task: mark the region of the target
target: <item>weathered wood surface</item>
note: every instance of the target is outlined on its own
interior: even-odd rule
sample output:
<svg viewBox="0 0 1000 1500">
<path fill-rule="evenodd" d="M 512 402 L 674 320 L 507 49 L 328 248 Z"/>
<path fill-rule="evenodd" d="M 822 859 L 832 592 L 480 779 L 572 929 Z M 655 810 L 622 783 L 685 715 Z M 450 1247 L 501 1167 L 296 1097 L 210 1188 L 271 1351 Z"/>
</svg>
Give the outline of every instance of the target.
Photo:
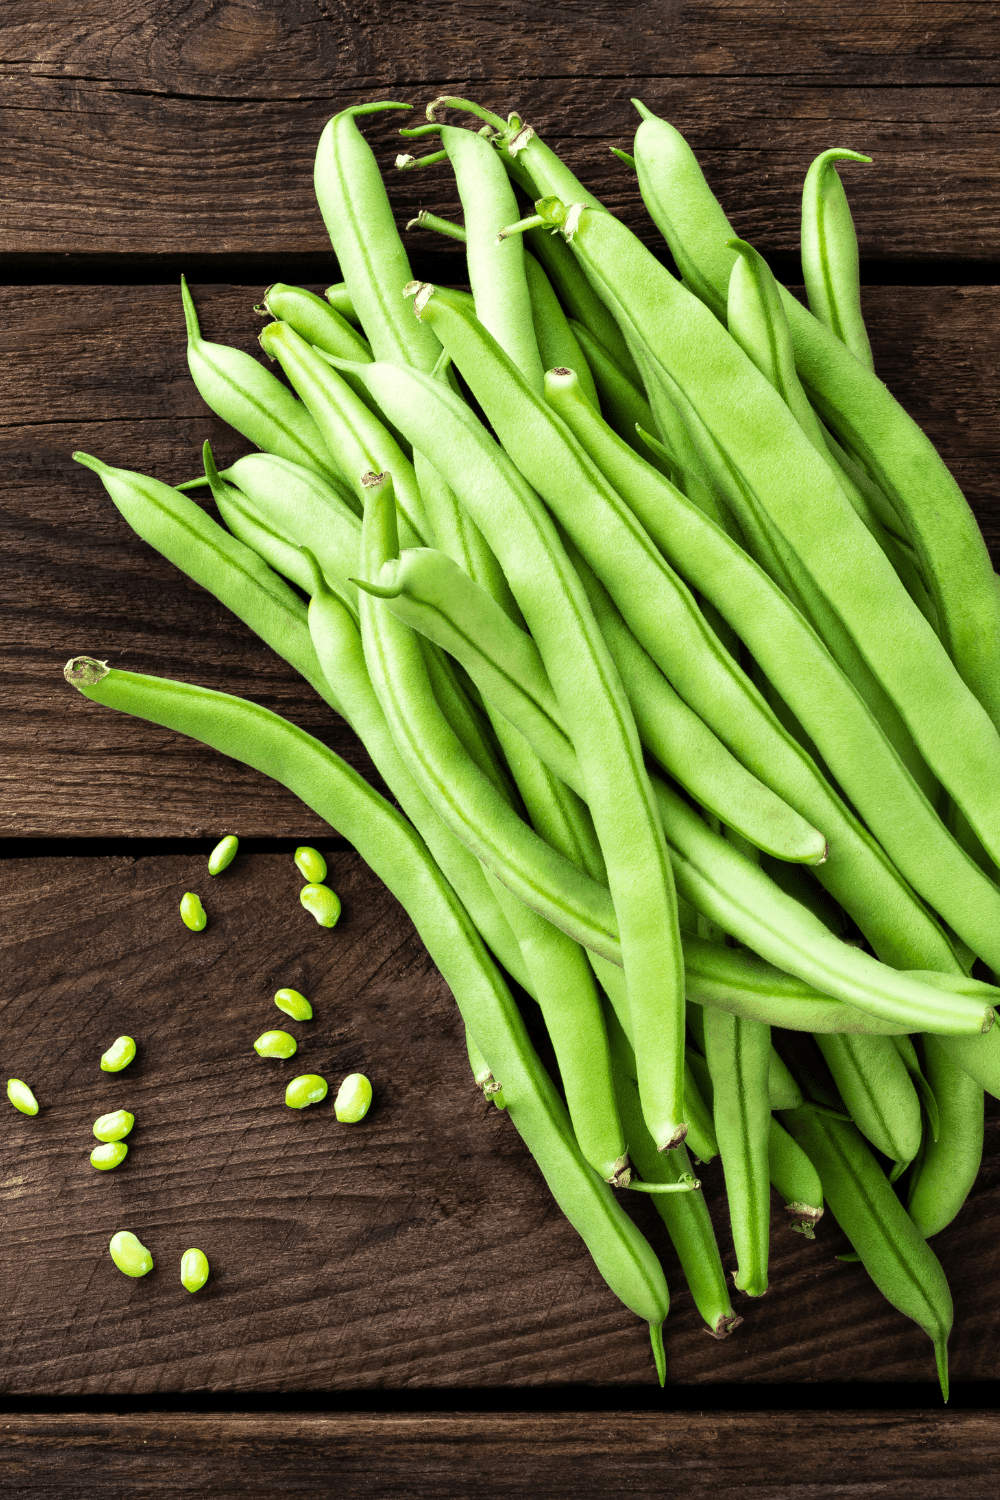
<svg viewBox="0 0 1000 1500">
<path fill-rule="evenodd" d="M 312 160 L 321 125 L 339 108 L 375 97 L 397 97 L 420 108 L 437 93 L 469 95 L 503 114 L 518 107 L 614 211 L 629 214 L 637 200 L 635 181 L 608 153 L 608 145 L 628 146 L 638 120 L 629 102 L 637 93 L 689 135 L 739 232 L 768 252 L 796 250 L 801 180 L 813 155 L 832 145 L 850 146 L 876 158 L 870 167 L 849 169 L 850 190 L 865 256 L 995 258 L 1000 179 L 996 148 L 998 6 L 973 0 L 890 4 L 719 0 L 715 3 L 535 4 L 528 0 L 472 9 L 453 0 L 388 1 L 362 6 L 313 0 L 141 0 L 137 3 L 8 0 L 1 22 L 0 191 L 7 208 L 0 231 L 2 255 L 79 255 L 323 251 L 328 243 L 311 193 Z M 450 208 L 455 200 L 444 170 L 404 175 L 394 189 L 402 223 L 419 207 Z M 400 146 L 392 118 L 365 126 L 387 166 Z"/>
<path fill-rule="evenodd" d="M 34 1119 L 6 1110 L 0 1198 L 0 1392 L 9 1397 L 386 1389 L 575 1385 L 656 1387 L 646 1329 L 610 1293 L 505 1116 L 486 1104 L 471 1081 L 457 1009 L 402 910 L 353 853 L 331 855 L 329 881 L 344 899 L 344 917 L 333 932 L 318 928 L 296 899 L 301 882 L 289 855 L 244 855 L 213 881 L 202 857 L 11 859 L 0 864 L 0 988 L 4 1075 L 25 1079 L 42 1105 Z M 771 1289 L 763 1300 L 735 1296 L 744 1324 L 723 1343 L 706 1337 L 658 1217 L 647 1201 L 630 1194 L 626 1203 L 664 1261 L 674 1300 L 666 1331 L 669 1383 L 710 1387 L 717 1382 L 856 1382 L 862 1407 L 865 1382 L 922 1382 L 934 1409 L 932 1347 L 918 1328 L 887 1305 L 860 1267 L 835 1260 L 847 1242 L 828 1218 L 811 1244 L 789 1230 L 776 1203 L 772 1227 Z M 1000 1209 L 1000 1121 L 991 1110 L 983 1171 L 963 1214 L 934 1242 L 954 1290 L 953 1383 L 994 1379 L 1000 1312 L 995 1246 Z M 284 1106 L 284 1083 L 303 1071 L 319 1071 L 333 1085 L 358 1068 L 371 1076 L 376 1101 L 362 1125 L 339 1126 L 329 1103 L 298 1113 Z M 120 1106 L 136 1115 L 128 1159 L 114 1173 L 97 1174 L 88 1163 L 93 1119 Z M 149 1277 L 131 1282 L 113 1267 L 106 1245 L 121 1228 L 136 1232 L 157 1263 Z M 703 1170 L 726 1270 L 734 1269 L 719 1162 Z M 180 1255 L 194 1244 L 210 1257 L 212 1280 L 194 1297 L 179 1285 Z M 289 1062 L 258 1060 L 252 1041 L 279 1023 L 300 1041 Z M 271 1003 L 275 989 L 289 984 L 313 1000 L 314 1022 L 287 1022 Z M 101 1074 L 98 1057 L 118 1034 L 134 1036 L 139 1055 L 122 1075 Z M 181 926 L 176 906 L 185 889 L 200 891 L 211 921 L 200 935 Z"/>
<path fill-rule="evenodd" d="M 548 1415 L 430 1416 L 300 1415 L 224 1417 L 192 1414 L 115 1417 L 11 1417 L 0 1423 L 0 1479 L 10 1500 L 45 1500 L 72 1492 L 73 1500 L 181 1500 L 210 1493 L 214 1500 L 280 1496 L 337 1496 L 339 1500 L 466 1500 L 490 1475 L 512 1500 L 587 1500 L 624 1492 L 636 1500 L 660 1500 L 664 1494 L 683 1494 L 686 1500 L 782 1500 L 802 1494 L 833 1500 L 987 1500 L 995 1496 L 999 1422 L 995 1415 L 776 1413 L 750 1415 L 563 1413 Z"/>
<path fill-rule="evenodd" d="M 301 836 L 322 830 L 318 820 L 275 784 L 177 736 L 88 703 L 64 683 L 60 668 L 72 654 L 92 654 L 121 667 L 189 680 L 254 698 L 314 732 L 368 775 L 373 771 L 361 745 L 304 683 L 225 609 L 134 536 L 93 474 L 71 462 L 77 448 L 175 483 L 200 471 L 201 442 L 209 436 L 221 465 L 249 446 L 207 410 L 187 374 L 179 295 L 176 287 L 7 288 L 2 294 L 6 349 L 2 361 L 0 544 L 6 563 L 0 577 L 0 660 L 6 699 L 1 725 L 0 837 L 208 835 L 232 826 L 245 835 Z M 1000 382 L 995 353 L 1000 337 L 1000 293 L 991 288 L 872 288 L 864 294 L 879 371 L 940 448 L 965 489 L 991 544 L 1000 542 Z M 262 287 L 195 287 L 206 337 L 255 351 L 260 321 L 252 311 Z"/>
</svg>

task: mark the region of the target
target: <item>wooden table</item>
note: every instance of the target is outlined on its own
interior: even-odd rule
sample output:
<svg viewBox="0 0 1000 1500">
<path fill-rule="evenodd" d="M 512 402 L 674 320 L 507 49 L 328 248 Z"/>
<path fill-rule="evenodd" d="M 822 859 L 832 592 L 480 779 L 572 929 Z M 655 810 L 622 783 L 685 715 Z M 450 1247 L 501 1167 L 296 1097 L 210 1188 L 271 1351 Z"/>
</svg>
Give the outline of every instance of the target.
<svg viewBox="0 0 1000 1500">
<path fill-rule="evenodd" d="M 2 722 L 0 995 L 4 1068 L 36 1084 L 40 1116 L 4 1115 L 0 1481 L 9 1496 L 463 1496 L 485 1488 L 513 1495 L 991 1496 L 995 1494 L 1000 1140 L 991 1108 L 983 1173 L 961 1218 L 935 1242 L 956 1296 L 952 1410 L 938 1408 L 928 1342 L 837 1254 L 847 1243 L 828 1219 L 811 1246 L 775 1220 L 771 1290 L 726 1343 L 707 1340 L 653 1213 L 635 1204 L 676 1292 L 667 1331 L 668 1391 L 657 1390 L 644 1331 L 606 1288 L 509 1124 L 471 1086 L 456 1009 L 403 912 L 339 837 L 276 785 L 173 734 L 90 705 L 63 684 L 61 665 L 78 652 L 249 696 L 293 718 L 373 777 L 365 751 L 298 678 L 217 604 L 130 533 L 95 479 L 70 461 L 74 448 L 175 481 L 195 474 L 204 437 L 225 462 L 247 447 L 207 411 L 187 377 L 177 275 L 188 272 L 208 337 L 255 350 L 259 293 L 273 279 L 322 287 L 337 276 L 310 185 L 314 142 L 330 113 L 359 99 L 466 94 L 503 113 L 517 106 L 606 202 L 656 248 L 633 178 L 606 149 L 630 144 L 636 94 L 687 134 L 737 228 L 795 283 L 798 191 L 809 160 L 832 144 L 866 151 L 874 164 L 845 174 L 860 236 L 867 313 L 879 372 L 943 451 L 993 543 L 1000 527 L 997 91 L 1000 9 L 992 3 L 637 3 L 332 5 L 323 0 L 8 1 L 0 18 L 4 300 Z M 330 1109 L 290 1115 L 282 1086 L 298 1063 L 334 1078 L 363 1067 L 377 1100 L 362 1128 L 339 1128 Z M 259 1062 L 249 1044 L 277 1017 L 270 997 L 280 984 L 305 990 L 317 1009 L 294 1064 Z M 327 850 L 345 916 L 332 934 L 301 912 L 290 851 L 305 839 Z M 128 1163 L 106 1178 L 87 1164 L 92 1118 L 122 1103 L 137 1115 Z M 424 172 L 391 180 L 400 223 L 421 207 L 454 212 L 447 175 Z M 109 1266 L 107 1238 L 132 1226 L 156 1256 L 156 1274 L 128 1283 Z M 410 234 L 415 271 L 447 282 L 462 275 L 453 251 Z M 193 1243 L 209 1252 L 214 1276 L 195 1299 L 177 1281 L 179 1254 Z M 119 1080 L 99 1073 L 98 1054 L 121 1031 L 139 1038 L 139 1059 Z M 245 841 L 238 864 L 209 884 L 204 853 L 229 830 Z M 199 937 L 179 929 L 177 899 L 200 888 L 212 921 Z M 727 1266 L 732 1265 L 717 1163 L 703 1174 Z M 397 148 L 392 117 L 365 127 L 386 166 Z"/>
</svg>

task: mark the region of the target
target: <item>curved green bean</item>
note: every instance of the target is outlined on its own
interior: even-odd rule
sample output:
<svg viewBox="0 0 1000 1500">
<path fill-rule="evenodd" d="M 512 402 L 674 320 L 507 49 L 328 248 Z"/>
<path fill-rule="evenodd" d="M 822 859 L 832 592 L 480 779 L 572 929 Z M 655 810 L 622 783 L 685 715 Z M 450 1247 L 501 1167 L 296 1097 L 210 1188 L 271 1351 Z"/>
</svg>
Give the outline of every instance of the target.
<svg viewBox="0 0 1000 1500">
<path fill-rule="evenodd" d="M 810 165 L 803 186 L 801 240 L 803 276 L 811 312 L 871 371 L 874 367 L 870 345 L 861 310 L 858 244 L 853 222 L 843 185 L 835 164 L 841 161 L 869 163 L 872 159 L 852 150 L 836 148 L 822 152 Z"/>
</svg>

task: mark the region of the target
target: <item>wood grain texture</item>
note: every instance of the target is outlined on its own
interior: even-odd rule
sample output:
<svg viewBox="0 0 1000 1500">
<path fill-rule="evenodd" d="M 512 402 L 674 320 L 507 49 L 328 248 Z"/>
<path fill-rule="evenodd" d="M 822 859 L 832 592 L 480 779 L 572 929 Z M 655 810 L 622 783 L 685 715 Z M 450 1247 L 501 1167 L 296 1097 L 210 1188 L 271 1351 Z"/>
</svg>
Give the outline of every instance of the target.
<svg viewBox="0 0 1000 1500">
<path fill-rule="evenodd" d="M 635 180 L 607 153 L 610 145 L 627 147 L 638 121 L 629 101 L 637 94 L 687 132 L 740 232 L 767 252 L 796 250 L 801 181 L 812 156 L 834 144 L 860 149 L 876 160 L 848 176 L 864 256 L 927 258 L 969 256 L 995 261 L 1000 182 L 996 146 L 998 6 L 969 0 L 896 1 L 876 8 L 859 0 L 786 6 L 779 0 L 604 4 L 597 0 L 570 0 L 541 8 L 524 0 L 470 7 L 453 0 L 386 1 L 360 6 L 345 0 L 139 0 L 127 5 L 59 0 L 41 10 L 29 0 L 9 0 L 0 23 L 0 190 L 9 207 L 0 230 L 0 254 L 139 254 L 322 251 L 329 247 L 310 187 L 315 143 L 327 117 L 349 104 L 381 96 L 422 106 L 437 93 L 469 95 L 502 114 L 518 107 L 611 209 L 633 220 L 638 202 Z M 444 170 L 396 176 L 392 191 L 402 224 L 421 206 L 448 210 L 455 198 Z M 400 144 L 391 117 L 365 126 L 387 170 Z M 643 219 L 641 232 L 654 244 L 656 231 Z"/>
<path fill-rule="evenodd" d="M 462 1500 L 481 1489 L 484 1473 L 502 1476 L 503 1493 L 513 1500 L 588 1500 L 623 1493 L 640 1500 L 682 1493 L 686 1500 L 785 1500 L 800 1495 L 837 1500 L 993 1500 L 999 1432 L 996 1414 L 801 1414 L 777 1412 L 750 1416 L 719 1414 L 584 1414 L 460 1416 L 251 1416 L 13 1417 L 0 1422 L 0 1477 L 11 1500 L 43 1500 L 72 1493 L 74 1500 L 183 1500 L 208 1493 L 216 1500 L 271 1496 L 317 1497 L 335 1494 L 339 1500 Z"/>
<path fill-rule="evenodd" d="M 306 836 L 325 826 L 277 785 L 178 736 L 88 703 L 64 684 L 60 668 L 72 654 L 91 654 L 122 667 L 195 682 L 252 698 L 297 721 L 373 778 L 371 762 L 351 733 L 295 674 L 219 604 L 133 535 L 94 476 L 71 461 L 75 448 L 176 483 L 199 472 L 201 443 L 209 436 L 221 465 L 249 446 L 206 409 L 187 374 L 178 291 L 174 287 L 8 288 L 1 295 L 7 347 L 0 360 L 6 398 L 0 418 L 0 445 L 5 481 L 0 497 L 0 544 L 6 563 L 0 578 L 0 662 L 7 698 L 1 724 L 0 837 L 203 835 L 235 829 L 247 836 Z M 952 466 L 995 550 L 1000 542 L 1000 382 L 995 353 L 1000 337 L 1000 292 L 991 288 L 870 288 L 864 296 L 879 371 Z M 257 352 L 259 287 L 195 287 L 206 337 Z"/>
<path fill-rule="evenodd" d="M 32 1119 L 6 1109 L 0 1199 L 0 1326 L 4 1330 L 0 1390 L 7 1397 L 302 1391 L 544 1386 L 656 1386 L 646 1330 L 604 1285 L 583 1244 L 559 1211 L 506 1116 L 486 1104 L 471 1082 L 458 1012 L 403 911 L 353 853 L 331 855 L 329 882 L 342 896 L 345 914 L 333 932 L 318 928 L 296 900 L 300 881 L 289 855 L 241 855 L 222 877 L 208 878 L 203 857 L 15 859 L 0 862 L 0 1020 L 4 1071 L 33 1087 L 42 1110 Z M 791 1232 L 774 1204 L 770 1292 L 762 1300 L 735 1297 L 745 1323 L 723 1343 L 707 1338 L 660 1222 L 648 1201 L 627 1194 L 627 1206 L 663 1260 L 674 1301 L 666 1329 L 668 1382 L 709 1387 L 718 1382 L 931 1382 L 934 1365 L 926 1336 L 883 1301 L 861 1267 L 835 1260 L 848 1243 L 826 1218 L 814 1244 Z M 952 1382 L 993 1379 L 1000 1312 L 994 1253 L 1000 1212 L 1000 1120 L 991 1108 L 983 1172 L 960 1219 L 934 1241 L 955 1295 Z M 294 1113 L 283 1104 L 284 1083 L 302 1071 L 319 1071 L 333 1086 L 355 1069 L 371 1077 L 376 1101 L 362 1125 L 339 1126 L 329 1104 Z M 98 1174 L 88 1164 L 93 1119 L 120 1106 L 136 1115 L 128 1159 L 114 1173 Z M 135 1231 L 157 1263 L 148 1277 L 132 1282 L 115 1270 L 106 1249 L 112 1233 Z M 702 1173 L 727 1271 L 735 1268 L 718 1160 Z M 192 1244 L 209 1255 L 213 1277 L 194 1297 L 179 1285 L 180 1256 Z M 289 1062 L 258 1060 L 252 1040 L 280 1023 L 300 1040 Z M 276 988 L 290 984 L 314 1002 L 313 1023 L 284 1022 L 271 1001 Z M 100 1073 L 99 1055 L 121 1033 L 136 1038 L 137 1060 L 120 1076 Z M 211 920 L 203 934 L 181 926 L 176 905 L 187 888 L 200 892 Z"/>
</svg>

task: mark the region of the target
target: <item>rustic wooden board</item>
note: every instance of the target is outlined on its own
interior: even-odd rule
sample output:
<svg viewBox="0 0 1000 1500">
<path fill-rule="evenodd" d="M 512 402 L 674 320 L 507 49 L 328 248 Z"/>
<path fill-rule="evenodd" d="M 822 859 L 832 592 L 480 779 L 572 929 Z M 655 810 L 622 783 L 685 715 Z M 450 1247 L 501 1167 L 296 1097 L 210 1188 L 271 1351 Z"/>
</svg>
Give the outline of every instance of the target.
<svg viewBox="0 0 1000 1500">
<path fill-rule="evenodd" d="M 438 92 L 469 95 L 503 114 L 518 107 L 614 211 L 631 216 L 638 198 L 635 182 L 608 153 L 608 145 L 628 146 L 638 120 L 628 100 L 637 94 L 688 132 L 739 231 L 768 252 L 796 250 L 801 179 L 814 154 L 834 144 L 873 154 L 874 165 L 848 174 L 864 255 L 894 258 L 975 257 L 994 262 L 1000 181 L 995 148 L 997 4 L 965 0 L 928 4 L 807 3 L 789 8 L 778 0 L 606 5 L 596 0 L 539 7 L 525 0 L 471 8 L 454 0 L 358 7 L 307 0 L 242 0 L 241 4 L 147 0 L 124 7 L 97 0 L 83 8 L 64 0 L 45 6 L 10 0 L 2 18 L 0 191 L 9 207 L 0 231 L 0 255 L 131 255 L 322 252 L 328 245 L 311 190 L 313 153 L 323 122 L 338 109 L 374 97 L 397 97 L 420 108 Z M 444 209 L 454 200 L 444 171 L 402 176 L 393 190 L 403 223 L 421 206 Z M 387 168 L 400 147 L 391 118 L 366 126 Z"/>
<path fill-rule="evenodd" d="M 513 1500 L 586 1500 L 622 1493 L 641 1500 L 682 1492 L 686 1500 L 779 1500 L 805 1493 L 825 1500 L 990 1500 L 995 1495 L 999 1421 L 994 1414 L 776 1414 L 604 1414 L 395 1416 L 349 1415 L 216 1416 L 193 1414 L 108 1417 L 11 1417 L 0 1423 L 0 1477 L 11 1500 L 46 1500 L 72 1492 L 74 1500 L 175 1500 L 209 1494 L 216 1500 L 280 1496 L 336 1496 L 342 1500 L 464 1500 L 488 1479 Z"/>
<path fill-rule="evenodd" d="M 370 761 L 349 731 L 295 674 L 223 608 L 132 534 L 94 475 L 71 462 L 77 447 L 175 483 L 200 471 L 201 442 L 209 436 L 221 465 L 249 446 L 206 409 L 187 375 L 178 289 L 171 287 L 73 287 L 8 288 L 1 295 L 7 350 L 0 358 L 6 399 L 0 418 L 0 445 L 5 481 L 0 498 L 0 544 L 6 563 L 0 578 L 0 665 L 8 691 L 1 731 L 0 837 L 208 835 L 234 825 L 244 835 L 296 837 L 320 831 L 321 823 L 276 785 L 176 736 L 85 702 L 62 681 L 61 667 L 72 654 L 92 654 L 129 669 L 182 678 L 255 699 L 302 724 L 370 776 Z M 902 401 L 933 438 L 963 485 L 990 543 L 1000 543 L 1000 438 L 997 423 L 1000 389 L 995 353 L 1000 335 L 1000 293 L 991 288 L 872 288 L 864 294 L 879 369 Z M 196 286 L 206 336 L 256 351 L 258 287 Z"/>
<path fill-rule="evenodd" d="M 0 1319 L 5 1335 L 0 1390 L 6 1397 L 361 1390 L 573 1385 L 656 1389 L 646 1331 L 606 1287 L 505 1116 L 485 1103 L 471 1082 L 457 1010 L 403 911 L 353 853 L 331 854 L 329 881 L 344 899 L 344 917 L 333 932 L 318 928 L 296 900 L 300 881 L 289 855 L 243 855 L 213 882 L 202 857 L 10 859 L 0 863 L 0 1027 L 3 1075 L 24 1078 L 42 1107 L 33 1119 L 4 1107 Z M 674 1298 L 666 1338 L 670 1384 L 710 1388 L 718 1382 L 921 1382 L 933 1407 L 933 1360 L 926 1336 L 883 1301 L 861 1268 L 834 1259 L 847 1245 L 833 1221 L 824 1220 L 814 1244 L 791 1232 L 775 1204 L 770 1292 L 760 1301 L 735 1297 L 745 1323 L 723 1343 L 707 1338 L 651 1204 L 628 1194 L 627 1205 L 663 1259 Z M 1000 1208 L 1000 1120 L 991 1108 L 983 1172 L 961 1217 L 934 1242 L 954 1289 L 953 1382 L 993 1379 L 1000 1316 L 995 1250 Z M 283 1105 L 284 1083 L 301 1071 L 319 1071 L 334 1085 L 357 1068 L 371 1076 L 376 1101 L 362 1125 L 339 1126 L 328 1103 L 297 1114 Z M 289 1062 L 260 1061 L 251 1049 L 256 1035 L 283 1022 L 271 999 L 281 985 L 297 987 L 314 1002 L 314 1023 L 284 1023 L 301 1045 Z M 93 1119 L 120 1106 L 137 1116 L 125 1164 L 101 1175 L 88 1164 Z M 131 1282 L 112 1266 L 106 1244 L 118 1228 L 136 1231 L 157 1262 L 149 1277 Z M 719 1162 L 703 1170 L 725 1265 L 734 1269 Z M 194 1298 L 179 1285 L 180 1256 L 192 1244 L 207 1252 L 214 1275 Z M 136 1038 L 137 1061 L 120 1076 L 100 1073 L 99 1055 L 119 1033 Z M 211 921 L 202 935 L 182 928 L 176 906 L 185 889 L 200 891 Z"/>
</svg>

